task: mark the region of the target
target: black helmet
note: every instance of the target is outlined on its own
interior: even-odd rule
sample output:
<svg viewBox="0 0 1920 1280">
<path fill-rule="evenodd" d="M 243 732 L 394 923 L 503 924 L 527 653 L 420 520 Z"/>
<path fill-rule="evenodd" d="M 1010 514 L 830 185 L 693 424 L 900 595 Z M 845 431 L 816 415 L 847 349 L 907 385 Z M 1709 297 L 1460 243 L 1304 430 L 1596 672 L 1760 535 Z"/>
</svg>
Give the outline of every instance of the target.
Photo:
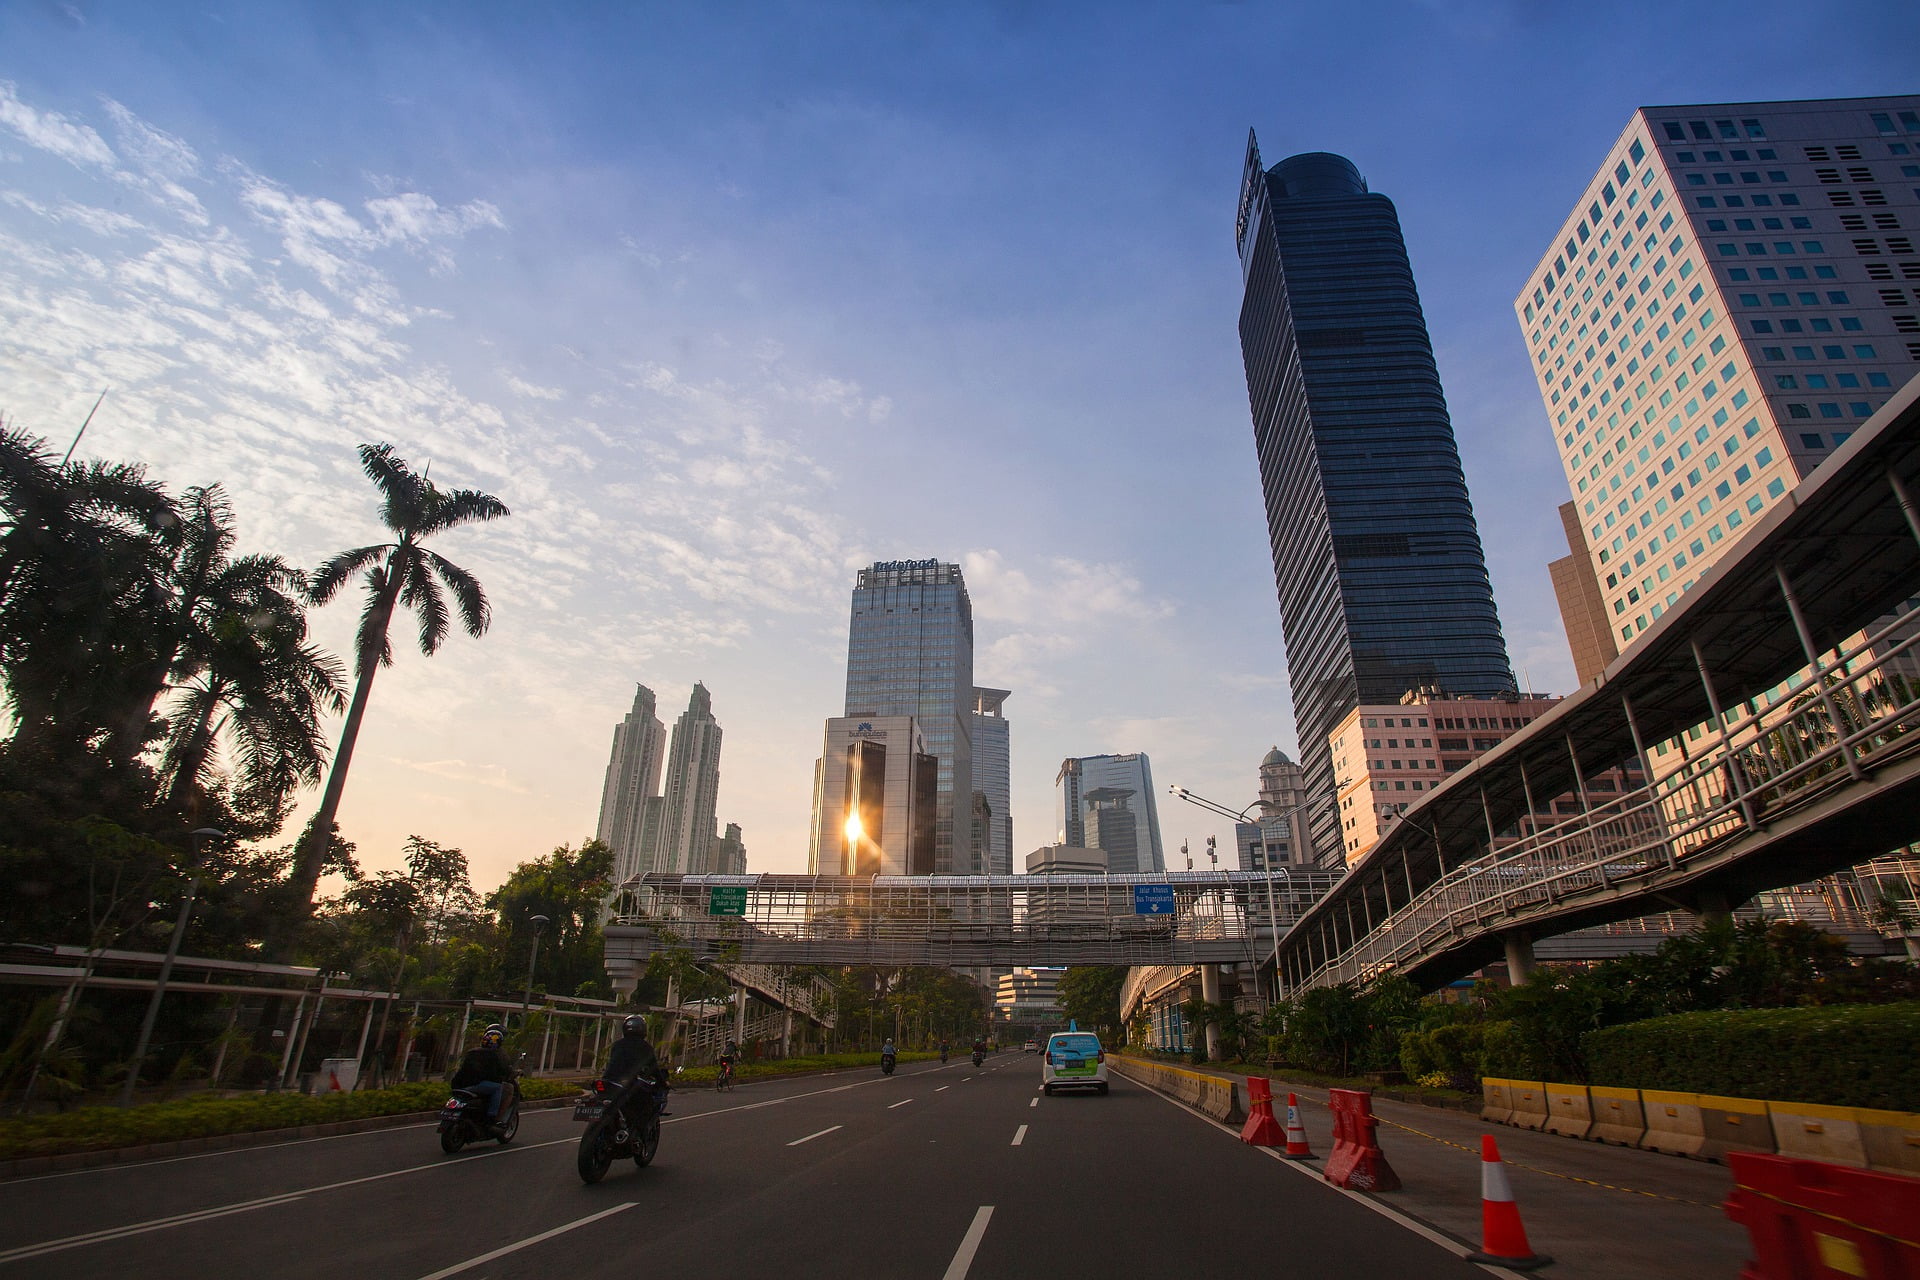
<svg viewBox="0 0 1920 1280">
<path fill-rule="evenodd" d="M 632 1014 L 625 1017 L 622 1024 L 624 1034 L 645 1037 L 647 1033 L 646 1021 L 644 1015 L 638 1014 Z"/>
<path fill-rule="evenodd" d="M 488 1026 L 484 1031 L 481 1038 L 482 1045 L 488 1047 L 498 1047 L 504 1039 L 505 1029 L 501 1025 L 496 1023 Z"/>
</svg>

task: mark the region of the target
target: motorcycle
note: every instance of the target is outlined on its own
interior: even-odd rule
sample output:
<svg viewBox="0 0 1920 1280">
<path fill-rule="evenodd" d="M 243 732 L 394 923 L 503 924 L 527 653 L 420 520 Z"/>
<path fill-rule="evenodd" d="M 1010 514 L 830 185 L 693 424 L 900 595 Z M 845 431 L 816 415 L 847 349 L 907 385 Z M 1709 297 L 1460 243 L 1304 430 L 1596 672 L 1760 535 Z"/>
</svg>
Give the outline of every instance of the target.
<svg viewBox="0 0 1920 1280">
<path fill-rule="evenodd" d="M 896 1057 L 894 1053 L 888 1052 L 881 1055 L 881 1069 L 885 1075 L 893 1074 L 896 1063 Z"/>
<path fill-rule="evenodd" d="M 983 1051 L 975 1050 L 972 1055 L 972 1063 L 975 1067 L 979 1067 L 983 1065 L 985 1056 Z"/>
<path fill-rule="evenodd" d="M 517 1073 L 515 1079 L 503 1084 L 499 1118 L 490 1126 L 487 1120 L 488 1101 L 483 1095 L 472 1089 L 455 1089 L 442 1108 L 438 1120 L 439 1139 L 443 1152 L 452 1155 L 468 1144 L 492 1137 L 502 1146 L 509 1144 L 516 1134 L 519 1123 Z"/>
<path fill-rule="evenodd" d="M 940 1060 L 943 1065 L 947 1064 L 949 1057 L 949 1053 L 947 1048 L 943 1046 L 940 1051 Z"/>
<path fill-rule="evenodd" d="M 657 1152 L 661 1127 L 653 1080 L 637 1076 L 621 1085 L 596 1078 L 574 1105 L 573 1120 L 588 1123 L 577 1152 L 577 1172 L 584 1183 L 591 1185 L 601 1180 L 616 1159 L 631 1157 L 639 1168 L 651 1163 Z M 644 1114 L 637 1119 L 629 1113 L 629 1101 L 637 1101 Z M 636 1091 L 643 1091 L 642 1096 L 635 1100 Z"/>
</svg>

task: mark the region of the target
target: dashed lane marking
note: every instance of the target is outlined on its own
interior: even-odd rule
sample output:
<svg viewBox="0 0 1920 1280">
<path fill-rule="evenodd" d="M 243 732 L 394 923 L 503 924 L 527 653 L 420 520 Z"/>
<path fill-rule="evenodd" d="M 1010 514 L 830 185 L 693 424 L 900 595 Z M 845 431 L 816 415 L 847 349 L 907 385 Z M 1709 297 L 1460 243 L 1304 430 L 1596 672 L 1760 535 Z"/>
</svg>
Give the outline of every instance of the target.
<svg viewBox="0 0 1920 1280">
<path fill-rule="evenodd" d="M 965 1280 L 994 1210 L 994 1206 L 984 1205 L 979 1207 L 952 1260 L 943 1276 L 943 1280 Z"/>
<path fill-rule="evenodd" d="M 910 1098 L 889 1105 L 886 1109 L 896 1109 L 914 1100 Z"/>
<path fill-rule="evenodd" d="M 1029 1125 L 1021 1124 L 1017 1129 L 1013 1137 L 1010 1145 L 1015 1146 L 1023 1145 L 1024 1139 L 1028 1131 Z"/>
<path fill-rule="evenodd" d="M 432 1273 L 422 1280 L 442 1280 L 565 1233 L 636 1206 L 637 1202 L 628 1202 L 548 1230 Z"/>
<path fill-rule="evenodd" d="M 843 1125 L 835 1125 L 785 1144 L 790 1147 L 796 1147 L 812 1140 L 843 1128 Z"/>
</svg>

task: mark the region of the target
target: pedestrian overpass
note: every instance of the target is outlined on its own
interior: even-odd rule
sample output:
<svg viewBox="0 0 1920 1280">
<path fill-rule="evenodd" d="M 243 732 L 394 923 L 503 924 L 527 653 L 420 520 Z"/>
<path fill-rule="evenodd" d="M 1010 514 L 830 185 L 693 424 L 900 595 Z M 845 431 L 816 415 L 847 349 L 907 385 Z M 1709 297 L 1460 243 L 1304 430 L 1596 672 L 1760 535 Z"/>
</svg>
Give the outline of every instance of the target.
<svg viewBox="0 0 1920 1280">
<path fill-rule="evenodd" d="M 1281 938 L 1276 957 L 1283 987 L 1296 991 L 1396 974 L 1433 988 L 1506 955 L 1512 971 L 1525 973 L 1534 939 L 1674 908 L 1722 913 L 1760 892 L 1811 881 L 1920 839 L 1920 613 L 1912 612 L 1920 588 L 1920 379 L 1905 387 L 1822 467 L 1748 528 L 1737 550 L 1717 563 L 1593 682 L 1431 792 Z M 1636 764 L 1649 785 L 1629 794 L 1605 794 L 1592 785 L 1605 770 Z"/>
<path fill-rule="evenodd" d="M 695 960 L 721 967 L 819 965 L 936 966 L 955 968 L 1092 964 L 1130 965 L 1263 963 L 1302 913 L 1337 882 L 1340 873 L 1305 869 L 1291 872 L 1171 872 L 1139 875 L 903 876 L 645 874 L 622 886 L 605 928 L 605 964 L 617 992 L 631 991 L 656 952 L 685 949 Z"/>
</svg>

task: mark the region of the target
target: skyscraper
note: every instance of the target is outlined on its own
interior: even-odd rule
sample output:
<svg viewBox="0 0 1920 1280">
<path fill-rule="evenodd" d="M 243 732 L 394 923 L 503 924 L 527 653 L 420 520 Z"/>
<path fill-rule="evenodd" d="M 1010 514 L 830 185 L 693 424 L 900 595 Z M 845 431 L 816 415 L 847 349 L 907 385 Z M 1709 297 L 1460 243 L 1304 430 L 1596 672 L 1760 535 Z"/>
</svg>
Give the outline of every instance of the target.
<svg viewBox="0 0 1920 1280">
<path fill-rule="evenodd" d="M 826 723 L 822 753 L 815 767 L 815 795 L 809 853 L 809 874 L 848 875 L 925 875 L 934 872 L 938 759 L 925 751 L 923 734 L 911 715 L 831 718 Z"/>
<path fill-rule="evenodd" d="M 1331 797 L 1336 785 L 1326 736 L 1337 721 L 1360 702 L 1392 702 L 1410 688 L 1439 686 L 1455 693 L 1493 695 L 1514 685 L 1461 465 L 1395 209 L 1386 197 L 1371 192 L 1350 160 L 1323 152 L 1297 155 L 1265 170 L 1250 132 L 1236 230 L 1245 287 L 1240 332 L 1304 774 L 1312 798 Z M 1323 806 L 1311 815 L 1316 847 L 1324 851 L 1340 847 L 1333 811 Z"/>
<path fill-rule="evenodd" d="M 1632 116 L 1541 256 L 1514 303 L 1578 513 L 1568 538 L 1578 569 L 1592 579 L 1612 644 L 1625 649 L 1739 538 L 1744 525 L 1779 501 L 1911 376 L 1920 353 L 1920 257 L 1913 240 L 1920 219 L 1920 96 L 1639 108 Z M 1578 653 L 1585 622 L 1576 586 L 1563 610 Z"/>
<path fill-rule="evenodd" d="M 859 571 L 851 607 L 845 711 L 846 718 L 913 716 L 924 741 L 924 750 L 937 760 L 933 873 L 969 873 L 981 869 L 972 840 L 972 799 L 973 631 L 970 600 L 959 565 L 930 560 L 881 561 Z"/>
<path fill-rule="evenodd" d="M 667 765 L 656 846 L 648 851 L 653 870 L 680 873 L 708 872 L 713 854 L 722 729 L 712 715 L 711 696 L 702 683 L 695 683 L 687 709 L 675 723 Z"/>
<path fill-rule="evenodd" d="M 1165 867 L 1150 760 L 1143 752 L 1065 759 L 1055 779 L 1061 814 L 1060 844 L 1107 851 L 1109 871 L 1116 874 L 1163 871 Z"/>
<path fill-rule="evenodd" d="M 970 727 L 974 789 L 985 797 L 988 808 L 988 837 L 983 851 L 985 872 L 1002 875 L 1013 874 L 1013 841 L 1010 808 L 1010 727 L 1002 708 L 1011 691 L 976 687 Z"/>
<path fill-rule="evenodd" d="M 614 730 L 612 750 L 605 777 L 596 838 L 613 849 L 615 882 L 620 884 L 646 868 L 640 866 L 644 814 L 647 801 L 657 795 L 664 759 L 665 729 L 655 712 L 655 694 L 644 685 L 638 685 L 631 711 Z"/>
</svg>

